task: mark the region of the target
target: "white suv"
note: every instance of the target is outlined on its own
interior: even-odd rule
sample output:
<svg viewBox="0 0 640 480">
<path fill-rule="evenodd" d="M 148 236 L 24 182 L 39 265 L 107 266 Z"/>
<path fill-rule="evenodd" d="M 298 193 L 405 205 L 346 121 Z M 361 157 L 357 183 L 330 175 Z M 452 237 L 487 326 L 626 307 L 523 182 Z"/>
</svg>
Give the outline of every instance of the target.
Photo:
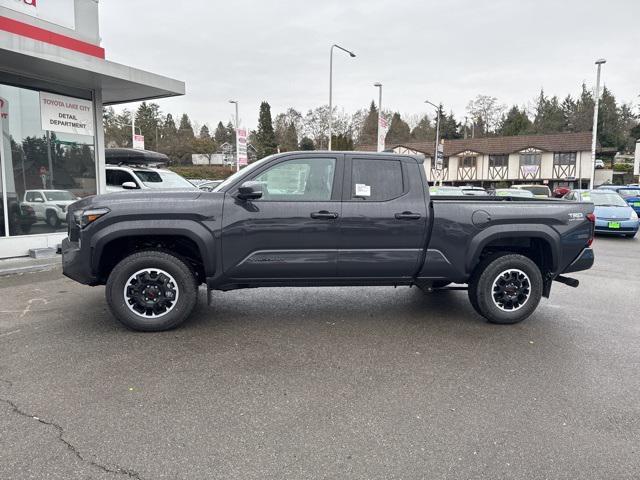
<svg viewBox="0 0 640 480">
<path fill-rule="evenodd" d="M 168 170 L 144 166 L 130 165 L 118 165 L 106 164 L 106 188 L 107 192 L 117 192 L 125 190 L 142 189 L 156 189 L 195 190 L 198 188 L 184 178 L 177 174 Z"/>
<path fill-rule="evenodd" d="M 22 204 L 31 207 L 35 212 L 36 219 L 45 221 L 50 227 L 55 228 L 59 227 L 61 222 L 66 221 L 67 207 L 71 204 L 79 199 L 74 194 L 66 190 L 26 190 L 24 196 L 24 200 Z"/>
</svg>

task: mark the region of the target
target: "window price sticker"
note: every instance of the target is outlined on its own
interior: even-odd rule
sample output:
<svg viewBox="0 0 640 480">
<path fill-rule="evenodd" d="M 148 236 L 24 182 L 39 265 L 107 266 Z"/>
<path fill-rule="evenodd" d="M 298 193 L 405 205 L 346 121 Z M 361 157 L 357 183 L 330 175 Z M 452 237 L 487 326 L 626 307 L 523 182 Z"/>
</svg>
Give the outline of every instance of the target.
<svg viewBox="0 0 640 480">
<path fill-rule="evenodd" d="M 370 197 L 371 195 L 371 188 L 369 185 L 363 184 L 355 184 L 355 196 L 362 197 Z"/>
</svg>

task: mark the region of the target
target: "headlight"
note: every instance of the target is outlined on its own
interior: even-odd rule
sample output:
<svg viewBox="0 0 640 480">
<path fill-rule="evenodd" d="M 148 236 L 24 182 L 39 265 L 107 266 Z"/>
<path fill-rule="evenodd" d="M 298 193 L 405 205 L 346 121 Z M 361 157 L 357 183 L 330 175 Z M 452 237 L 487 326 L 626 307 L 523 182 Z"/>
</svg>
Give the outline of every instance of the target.
<svg viewBox="0 0 640 480">
<path fill-rule="evenodd" d="M 61 209 L 62 212 L 65 212 L 66 210 L 66 205 L 58 204 L 56 206 Z"/>
<path fill-rule="evenodd" d="M 638 220 L 638 216 L 636 212 L 632 210 L 629 219 L 632 220 Z"/>
<path fill-rule="evenodd" d="M 106 214 L 110 212 L 110 209 L 106 208 L 101 208 L 82 210 L 75 211 L 73 215 L 75 220 L 76 224 L 82 228 L 84 228 Z"/>
</svg>

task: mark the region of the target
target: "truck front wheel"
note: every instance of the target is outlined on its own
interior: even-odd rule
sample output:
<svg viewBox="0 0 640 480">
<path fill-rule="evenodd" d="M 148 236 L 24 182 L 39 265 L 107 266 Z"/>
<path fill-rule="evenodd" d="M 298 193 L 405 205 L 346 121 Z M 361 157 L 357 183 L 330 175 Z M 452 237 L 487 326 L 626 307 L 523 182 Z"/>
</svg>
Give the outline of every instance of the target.
<svg viewBox="0 0 640 480">
<path fill-rule="evenodd" d="M 541 273 L 537 265 L 530 259 L 521 254 L 505 254 L 489 257 L 479 264 L 470 280 L 468 292 L 470 300 L 475 310 L 490 322 L 498 324 L 512 324 L 520 322 L 530 316 L 538 305 L 542 295 L 543 282 Z"/>
<path fill-rule="evenodd" d="M 126 257 L 118 263 L 109 275 L 106 285 L 106 298 L 111 311 L 118 320 L 131 329 L 143 331 L 160 331 L 174 328 L 187 319 L 197 302 L 198 287 L 193 272 L 183 260 L 168 253 L 152 250 L 135 253 Z"/>
</svg>

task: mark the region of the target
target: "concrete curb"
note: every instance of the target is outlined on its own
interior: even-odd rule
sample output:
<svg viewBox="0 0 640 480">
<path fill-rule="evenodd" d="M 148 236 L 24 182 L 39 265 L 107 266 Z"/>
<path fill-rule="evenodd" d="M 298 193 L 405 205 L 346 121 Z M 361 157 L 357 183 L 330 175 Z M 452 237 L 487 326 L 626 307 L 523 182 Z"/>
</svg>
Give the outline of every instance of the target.
<svg viewBox="0 0 640 480">
<path fill-rule="evenodd" d="M 25 258 L 0 260 L 0 277 L 18 274 L 50 270 L 61 267 L 61 257 L 57 255 L 51 258 L 39 259 Z"/>
</svg>

